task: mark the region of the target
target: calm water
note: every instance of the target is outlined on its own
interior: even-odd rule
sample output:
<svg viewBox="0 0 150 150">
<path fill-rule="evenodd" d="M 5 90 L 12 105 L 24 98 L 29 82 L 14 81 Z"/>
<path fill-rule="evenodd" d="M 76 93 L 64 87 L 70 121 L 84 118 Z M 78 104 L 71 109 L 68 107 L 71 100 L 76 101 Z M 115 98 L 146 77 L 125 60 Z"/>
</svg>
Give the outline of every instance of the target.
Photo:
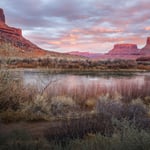
<svg viewBox="0 0 150 150">
<path fill-rule="evenodd" d="M 22 71 L 23 80 L 25 85 L 34 85 L 40 88 L 42 88 L 48 85 L 49 83 L 50 87 L 52 85 L 58 86 L 56 87 L 62 88 L 67 86 L 68 88 L 69 89 L 76 88 L 79 86 L 84 86 L 84 88 L 88 87 L 92 85 L 98 85 L 107 87 L 114 86 L 119 83 L 123 83 L 121 82 L 132 84 L 132 83 L 135 84 L 135 83 L 139 86 L 143 85 L 146 82 L 150 82 L 150 73 L 138 73 L 131 75 L 126 74 L 120 75 L 111 74 L 109 73 L 93 75 L 84 75 L 66 74 L 50 74 L 45 72 L 31 71 L 24 71 L 23 73 Z"/>
</svg>

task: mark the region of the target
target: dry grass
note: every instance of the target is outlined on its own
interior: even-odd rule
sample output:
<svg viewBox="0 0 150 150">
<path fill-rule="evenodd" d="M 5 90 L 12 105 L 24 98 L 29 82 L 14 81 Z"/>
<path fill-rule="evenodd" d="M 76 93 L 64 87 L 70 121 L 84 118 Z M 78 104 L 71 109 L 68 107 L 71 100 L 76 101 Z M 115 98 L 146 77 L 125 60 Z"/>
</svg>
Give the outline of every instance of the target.
<svg viewBox="0 0 150 150">
<path fill-rule="evenodd" d="M 8 118 L 4 111 L 8 112 L 13 114 L 12 110 L 17 114 L 19 111 L 22 116 L 28 116 L 30 120 L 33 118 L 33 120 L 37 120 L 34 118 L 37 116 L 41 121 L 43 115 L 43 119 L 48 118 L 55 116 L 61 116 L 63 117 L 69 114 L 70 115 L 76 113 L 89 112 L 94 111 L 98 104 L 100 99 L 106 99 L 103 101 L 107 102 L 107 107 L 109 103 L 111 109 L 116 109 L 112 113 L 121 109 L 125 109 L 127 107 L 121 107 L 127 105 L 131 106 L 131 103 L 138 99 L 141 99 L 142 103 L 137 105 L 145 106 L 146 104 L 149 109 L 150 99 L 149 101 L 150 93 L 149 91 L 150 87 L 150 82 L 144 81 L 142 85 L 140 85 L 137 83 L 128 83 L 123 80 L 120 81 L 116 86 L 112 86 L 104 87 L 99 84 L 95 82 L 91 84 L 81 84 L 77 86 L 69 89 L 67 84 L 63 84 L 60 82 L 52 82 L 44 89 L 46 90 L 39 91 L 36 87 L 32 86 L 24 86 L 20 77 L 18 78 L 16 75 L 9 72 L 1 72 L 0 77 L 0 109 L 3 114 L 3 120 L 5 115 Z M 34 115 L 24 115 L 29 113 Z M 21 118 L 18 114 L 18 118 Z M 35 117 L 30 117 L 31 116 L 35 116 Z"/>
<path fill-rule="evenodd" d="M 138 83 L 132 84 L 123 82 L 119 82 L 116 87 L 103 87 L 97 84 L 90 84 L 87 86 L 81 85 L 74 89 L 68 89 L 67 85 L 63 85 L 63 89 L 60 84 L 57 85 L 52 83 L 47 89 L 41 92 L 36 87 L 25 87 L 22 83 L 20 79 L 16 78 L 16 76 L 7 72 L 1 72 L 0 77 L 0 108 L 1 106 L 0 116 L 1 122 L 7 123 L 17 121 L 43 121 L 47 120 L 52 121 L 51 117 L 55 118 L 55 123 L 59 118 L 59 121 L 55 125 L 51 122 L 45 130 L 44 135 L 47 140 L 38 138 L 33 140 L 29 135 L 28 139 L 24 133 L 15 133 L 14 137 L 8 135 L 8 137 L 4 138 L 0 135 L 0 149 L 14 149 L 18 150 L 25 149 L 59 149 L 99 149 L 99 147 L 106 149 L 135 149 L 139 148 L 148 150 L 149 146 L 149 136 L 150 124 L 149 113 L 150 95 L 149 91 L 150 87 L 150 82 L 143 82 L 143 86 L 139 86 Z"/>
<path fill-rule="evenodd" d="M 92 110 L 95 106 L 96 102 L 100 97 L 105 96 L 109 99 L 115 100 L 117 101 L 121 101 L 124 103 L 130 103 L 134 100 L 138 99 L 139 98 L 143 101 L 148 104 L 149 102 L 150 91 L 149 93 L 150 86 L 150 82 L 146 81 L 143 81 L 143 84 L 141 85 L 137 82 L 131 83 L 133 82 L 128 82 L 124 80 L 120 80 L 115 86 L 110 86 L 106 87 L 102 86 L 98 83 L 92 83 L 87 85 L 85 84 L 78 85 L 74 87 L 69 89 L 67 84 L 61 83 L 57 84 L 53 84 L 47 88 L 47 89 L 45 92 L 49 100 L 50 99 L 53 97 L 60 96 L 66 96 L 72 98 L 72 100 L 76 102 L 76 104 L 80 106 L 82 110 L 83 109 L 89 108 Z"/>
<path fill-rule="evenodd" d="M 140 130 L 128 121 L 126 120 L 125 120 L 121 122 L 116 120 L 114 121 L 113 121 L 115 129 L 112 135 L 113 136 L 106 136 L 102 134 L 98 133 L 95 134 L 89 133 L 85 136 L 82 138 L 72 138 L 68 137 L 66 141 L 61 141 L 57 139 L 53 139 L 52 142 L 47 134 L 46 138 L 49 138 L 47 139 L 39 137 L 33 138 L 27 131 L 23 130 L 15 130 L 10 133 L 6 135 L 0 135 L 0 149 L 3 150 L 9 149 L 10 150 L 52 150 L 50 149 L 57 150 L 93 150 L 93 149 L 97 150 L 101 148 L 101 149 L 106 150 L 127 150 L 125 149 L 132 150 L 138 150 L 136 149 L 145 150 L 149 150 L 150 144 L 150 134 L 149 130 L 148 132 L 144 130 Z"/>
</svg>

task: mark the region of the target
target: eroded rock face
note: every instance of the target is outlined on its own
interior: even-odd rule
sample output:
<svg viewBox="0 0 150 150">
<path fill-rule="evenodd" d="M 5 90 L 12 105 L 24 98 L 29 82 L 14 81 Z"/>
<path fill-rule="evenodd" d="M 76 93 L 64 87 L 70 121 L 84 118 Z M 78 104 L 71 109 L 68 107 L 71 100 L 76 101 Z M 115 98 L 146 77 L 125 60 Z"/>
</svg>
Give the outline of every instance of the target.
<svg viewBox="0 0 150 150">
<path fill-rule="evenodd" d="M 46 53 L 47 52 L 43 50 L 28 40 L 23 37 L 22 34 L 22 30 L 17 28 L 11 27 L 6 24 L 5 23 L 5 16 L 2 9 L 0 7 L 0 44 L 6 43 L 7 44 L 11 44 L 11 45 L 16 47 L 25 52 L 26 51 L 27 53 L 27 51 L 32 53 L 33 52 L 36 56 L 36 52 L 39 56 L 41 53 L 41 55 Z"/>
<path fill-rule="evenodd" d="M 150 37 L 148 37 L 147 40 L 145 47 L 141 49 L 140 54 L 143 55 L 150 55 Z"/>
<path fill-rule="evenodd" d="M 3 11 L 4 10 L 0 8 L 0 31 L 1 35 L 4 35 L 5 33 L 10 35 L 17 36 L 22 36 L 22 32 L 21 29 L 13 28 L 14 27 L 9 27 L 9 26 L 5 24 L 5 16 Z"/>
<path fill-rule="evenodd" d="M 115 46 L 114 44 L 114 49 L 137 49 L 137 45 L 135 44 L 116 44 Z"/>
<path fill-rule="evenodd" d="M 110 50 L 108 54 L 111 55 L 135 55 L 139 53 L 139 51 L 136 44 L 118 44 L 114 45 L 114 47 L 111 51 Z"/>
<path fill-rule="evenodd" d="M 21 29 L 19 29 L 7 26 L 6 24 L 0 24 L 0 33 L 3 34 L 3 33 L 6 34 L 4 33 L 11 35 L 18 36 L 22 36 L 22 32 Z"/>
<path fill-rule="evenodd" d="M 147 45 L 150 45 L 150 37 L 148 37 L 147 40 Z"/>
<path fill-rule="evenodd" d="M 5 18 L 4 14 L 3 9 L 0 8 L 0 22 L 5 23 Z"/>
</svg>

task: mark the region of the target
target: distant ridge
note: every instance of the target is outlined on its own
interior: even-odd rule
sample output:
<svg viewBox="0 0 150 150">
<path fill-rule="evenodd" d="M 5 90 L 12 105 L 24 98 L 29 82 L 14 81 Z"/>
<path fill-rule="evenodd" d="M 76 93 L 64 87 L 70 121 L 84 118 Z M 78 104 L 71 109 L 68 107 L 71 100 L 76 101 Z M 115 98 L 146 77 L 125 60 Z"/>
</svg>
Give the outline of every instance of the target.
<svg viewBox="0 0 150 150">
<path fill-rule="evenodd" d="M 104 54 L 100 53 L 96 53 L 82 52 L 77 51 L 69 52 L 69 54 L 77 55 L 80 56 L 84 56 L 88 58 L 99 59 L 136 59 L 140 57 L 150 57 L 150 37 L 148 37 L 147 40 L 146 44 L 142 49 L 138 49 L 136 44 L 129 44 L 131 43 L 125 44 L 115 44 L 113 49 L 109 51 L 110 52 Z"/>
<path fill-rule="evenodd" d="M 94 53 L 86 52 L 72 51 L 73 52 L 69 52 L 68 54 L 80 56 L 83 56 L 89 58 L 95 58 L 99 57 L 103 55 L 102 53 Z"/>
</svg>

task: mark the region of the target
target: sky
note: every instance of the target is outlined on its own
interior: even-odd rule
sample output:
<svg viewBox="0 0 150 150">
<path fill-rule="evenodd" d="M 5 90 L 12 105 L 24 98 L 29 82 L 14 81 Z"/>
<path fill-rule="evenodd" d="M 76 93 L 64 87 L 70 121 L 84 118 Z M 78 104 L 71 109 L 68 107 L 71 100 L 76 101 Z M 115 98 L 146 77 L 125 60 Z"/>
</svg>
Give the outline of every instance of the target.
<svg viewBox="0 0 150 150">
<path fill-rule="evenodd" d="M 4 9 L 7 24 L 14 27 L 21 28 L 23 33 L 23 36 L 39 46 L 44 49 L 61 52 L 79 51 L 86 52 L 100 53 L 104 53 L 112 49 L 114 44 L 121 43 L 130 43 L 137 44 L 139 48 L 143 47 L 145 45 L 146 39 L 150 34 L 150 0 L 0 0 L 0 8 Z"/>
</svg>

